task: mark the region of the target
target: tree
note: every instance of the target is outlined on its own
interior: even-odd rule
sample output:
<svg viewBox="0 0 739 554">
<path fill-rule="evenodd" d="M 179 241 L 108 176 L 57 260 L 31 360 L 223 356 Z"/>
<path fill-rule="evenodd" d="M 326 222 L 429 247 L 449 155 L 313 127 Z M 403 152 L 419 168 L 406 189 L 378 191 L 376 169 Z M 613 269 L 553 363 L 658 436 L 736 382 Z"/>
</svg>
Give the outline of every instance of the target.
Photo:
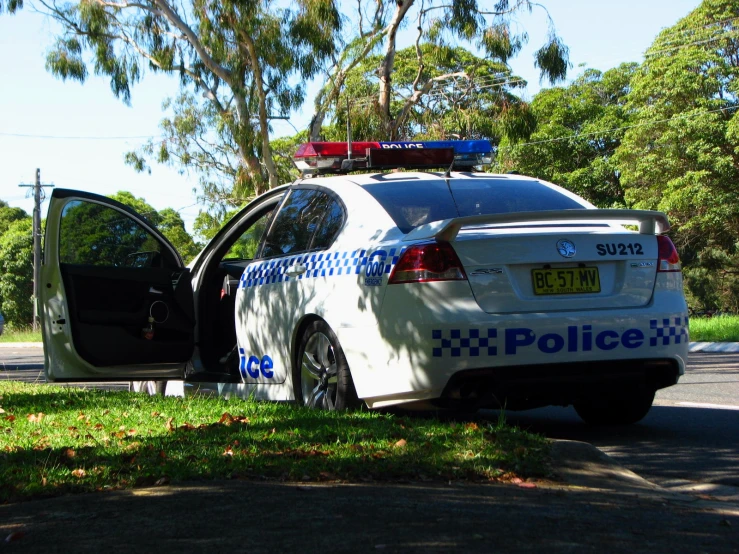
<svg viewBox="0 0 739 554">
<path fill-rule="evenodd" d="M 392 111 L 398 113 L 398 120 L 402 119 L 398 132 L 402 136 L 417 140 L 464 139 L 486 138 L 497 144 L 502 136 L 509 136 L 513 139 L 526 138 L 533 128 L 533 121 L 526 103 L 514 94 L 515 89 L 526 85 L 523 80 L 512 75 L 508 66 L 498 61 L 482 58 L 461 47 L 439 47 L 424 43 L 421 47 L 428 62 L 422 74 L 423 79 L 445 78 L 436 82 L 435 90 L 422 96 L 416 104 L 407 104 L 402 99 L 411 96 L 417 75 L 417 49 L 413 47 L 400 50 L 396 55 L 394 85 L 399 94 L 399 99 L 393 102 Z M 383 57 L 374 54 L 358 65 L 347 76 L 344 89 L 339 96 L 335 125 L 324 129 L 324 134 L 328 140 L 343 140 L 346 136 L 346 117 L 350 118 L 352 135 L 355 140 L 374 140 L 385 133 L 383 118 L 375 111 L 366 108 L 373 105 L 380 86 L 376 68 Z M 457 78 L 463 73 L 470 78 Z"/>
<path fill-rule="evenodd" d="M 373 102 L 367 104 L 365 112 L 379 119 L 379 133 L 374 139 L 402 139 L 409 112 L 427 96 L 437 94 L 453 81 L 463 88 L 475 88 L 491 83 L 460 67 L 443 74 L 435 74 L 427 69 L 438 61 L 434 57 L 439 48 L 445 48 L 458 42 L 476 42 L 488 60 L 505 64 L 518 53 L 529 37 L 525 32 L 516 35 L 510 23 L 517 13 L 544 7 L 529 0 L 499 0 L 491 6 L 485 2 L 482 6 L 475 0 L 449 2 L 426 0 L 416 4 L 415 0 L 382 0 L 371 2 L 359 0 L 357 4 L 358 31 L 336 59 L 326 84 L 316 100 L 316 110 L 310 129 L 311 140 L 319 140 L 326 117 L 332 112 L 342 108 L 338 101 L 350 75 L 371 54 L 379 52 L 376 68 L 376 88 Z M 551 18 L 546 14 L 550 24 L 546 42 L 536 53 L 535 65 L 541 69 L 542 77 L 554 82 L 565 77 L 568 66 L 568 49 L 556 34 Z M 398 33 L 412 18 L 415 22 L 416 33 L 412 68 L 406 68 L 410 73 L 403 82 L 410 83 L 404 94 L 395 84 L 398 56 Z"/>
<path fill-rule="evenodd" d="M 235 180 L 237 188 L 258 193 L 279 183 L 269 140 L 270 120 L 300 106 L 304 98 L 303 82 L 316 74 L 324 61 L 335 51 L 335 37 L 340 25 L 340 16 L 334 0 L 296 0 L 290 3 L 193 0 L 182 3 L 160 0 L 136 2 L 108 0 L 39 0 L 45 12 L 61 24 L 64 31 L 47 57 L 46 68 L 58 77 L 85 82 L 91 67 L 96 74 L 108 76 L 113 94 L 128 103 L 132 87 L 140 79 L 145 68 L 180 76 L 183 92 L 191 93 L 191 98 L 204 98 L 207 108 L 198 103 L 198 108 L 217 120 L 218 126 L 211 127 L 209 136 L 217 145 L 226 137 L 237 158 Z M 181 157 L 201 144 L 196 141 L 185 149 L 162 142 L 158 145 L 161 159 L 165 152 Z M 22 7 L 22 0 L 0 0 L 0 7 L 12 13 Z"/>
<path fill-rule="evenodd" d="M 31 324 L 33 317 L 33 254 L 32 217 L 24 217 L 13 221 L 0 234 L 0 310 L 10 327 L 21 327 Z M 12 208 L 1 208 L 0 213 L 6 210 L 12 210 Z"/>
<path fill-rule="evenodd" d="M 16 221 L 30 217 L 23 209 L 15 207 L 11 207 L 4 201 L 0 200 L 0 235 L 4 234 L 12 223 Z"/>
<path fill-rule="evenodd" d="M 673 236 L 683 259 L 688 290 L 693 296 L 692 300 L 705 307 L 739 310 L 739 296 L 734 263 L 739 252 L 736 238 L 739 232 L 739 93 L 739 4 L 734 0 L 704 0 L 700 6 L 672 27 L 664 30 L 647 51 L 644 62 L 632 80 L 627 105 L 635 113 L 617 153 L 617 162 L 621 170 L 626 200 L 635 207 L 658 209 L 668 212 L 674 228 Z"/>
<path fill-rule="evenodd" d="M 625 203 L 620 170 L 613 158 L 628 125 L 630 112 L 625 106 L 631 78 L 639 67 L 634 63 L 627 63 L 603 73 L 594 69 L 588 69 L 568 86 L 542 90 L 532 99 L 531 108 L 536 121 L 536 130 L 525 144 L 516 144 L 506 140 L 499 150 L 497 164 L 500 171 L 513 170 L 553 182 L 585 198 L 600 207 L 624 207 Z"/>
</svg>

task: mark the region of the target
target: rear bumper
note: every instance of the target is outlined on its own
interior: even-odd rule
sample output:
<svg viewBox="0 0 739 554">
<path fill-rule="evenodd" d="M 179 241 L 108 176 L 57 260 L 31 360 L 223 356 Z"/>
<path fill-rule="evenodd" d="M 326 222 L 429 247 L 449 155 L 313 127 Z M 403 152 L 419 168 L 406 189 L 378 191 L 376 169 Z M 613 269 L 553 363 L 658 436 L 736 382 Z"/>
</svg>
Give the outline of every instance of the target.
<svg viewBox="0 0 739 554">
<path fill-rule="evenodd" d="M 493 408 L 504 408 L 512 410 L 529 409 L 549 405 L 568 405 L 603 395 L 624 394 L 640 389 L 653 391 L 676 384 L 680 374 L 679 365 L 675 359 L 635 359 L 626 361 L 607 361 L 533 365 L 476 369 L 457 372 L 450 379 L 441 396 L 435 403 L 441 407 L 454 408 L 460 407 Z"/>
<path fill-rule="evenodd" d="M 389 287 L 379 326 L 358 328 L 335 328 L 350 366 L 358 394 L 371 407 L 426 401 L 491 404 L 493 397 L 513 399 L 523 407 L 552 404 L 568 404 L 587 395 L 620 387 L 644 386 L 656 389 L 674 384 L 684 372 L 689 346 L 687 309 L 681 291 L 663 291 L 655 295 L 650 306 L 633 309 L 578 311 L 551 313 L 489 314 L 481 311 L 473 299 L 456 288 L 469 287 L 465 282 L 441 282 L 414 289 L 414 294 L 393 299 L 393 287 Z M 486 392 L 474 396 L 469 391 L 477 387 Z"/>
</svg>

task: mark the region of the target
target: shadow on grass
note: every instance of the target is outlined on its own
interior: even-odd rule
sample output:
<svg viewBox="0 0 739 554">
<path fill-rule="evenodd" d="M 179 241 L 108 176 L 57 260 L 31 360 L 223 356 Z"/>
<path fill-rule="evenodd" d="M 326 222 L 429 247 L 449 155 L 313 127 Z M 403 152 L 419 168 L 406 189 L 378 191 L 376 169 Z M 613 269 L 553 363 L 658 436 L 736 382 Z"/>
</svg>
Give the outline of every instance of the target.
<svg viewBox="0 0 739 554">
<path fill-rule="evenodd" d="M 293 481 L 369 482 L 378 481 L 409 482 L 492 481 L 546 474 L 548 446 L 542 438 L 500 425 L 458 422 L 373 412 L 330 413 L 284 405 L 218 399 L 156 398 L 130 393 L 39 387 L 32 392 L 7 393 L 2 403 L 15 414 L 15 423 L 0 419 L 3 449 L 0 476 L 0 502 L 77 492 L 134 487 L 194 480 L 231 479 Z"/>
</svg>

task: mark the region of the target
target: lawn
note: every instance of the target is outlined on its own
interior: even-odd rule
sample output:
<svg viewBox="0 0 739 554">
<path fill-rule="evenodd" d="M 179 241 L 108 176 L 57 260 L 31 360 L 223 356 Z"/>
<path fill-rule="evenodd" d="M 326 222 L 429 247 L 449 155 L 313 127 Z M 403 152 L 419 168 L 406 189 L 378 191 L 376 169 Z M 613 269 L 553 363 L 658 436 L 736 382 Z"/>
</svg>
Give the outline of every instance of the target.
<svg viewBox="0 0 739 554">
<path fill-rule="evenodd" d="M 246 479 L 292 481 L 366 482 L 436 482 L 465 481 L 490 482 L 518 480 L 547 475 L 549 446 L 545 438 L 506 425 L 504 421 L 446 421 L 430 417 L 415 417 L 366 410 L 344 413 L 310 410 L 286 404 L 203 397 L 152 397 L 142 394 L 73 388 L 4 381 L 0 383 L 0 503 L 77 492 L 98 491 L 197 480 L 224 479 Z"/>
<path fill-rule="evenodd" d="M 34 332 L 31 328 L 15 329 L 10 329 L 6 327 L 0 337 L 0 343 L 27 342 L 41 342 L 42 340 L 40 331 Z"/>
<path fill-rule="evenodd" d="M 706 341 L 721 342 L 739 342 L 739 316 L 730 316 L 717 316 L 709 318 L 701 317 L 695 317 L 690 319 L 690 333 L 691 341 L 695 341 L 702 342 Z M 41 342 L 41 333 L 28 330 L 13 330 L 7 331 L 2 335 L 0 335 L 0 342 Z"/>
<path fill-rule="evenodd" d="M 739 342 L 739 316 L 720 315 L 709 318 L 690 318 L 690 340 L 698 342 Z"/>
</svg>

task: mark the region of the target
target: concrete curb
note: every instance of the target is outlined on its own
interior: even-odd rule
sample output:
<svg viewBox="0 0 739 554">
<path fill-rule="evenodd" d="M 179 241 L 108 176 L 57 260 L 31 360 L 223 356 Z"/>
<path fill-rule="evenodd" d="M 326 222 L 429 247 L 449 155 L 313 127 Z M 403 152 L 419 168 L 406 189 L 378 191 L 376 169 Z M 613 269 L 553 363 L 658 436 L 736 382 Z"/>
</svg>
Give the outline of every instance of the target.
<svg viewBox="0 0 739 554">
<path fill-rule="evenodd" d="M 665 490 L 621 465 L 612 458 L 591 444 L 584 442 L 568 440 L 552 440 L 551 454 L 556 477 L 567 484 L 585 488 L 639 492 L 666 492 Z"/>
<path fill-rule="evenodd" d="M 734 353 L 739 352 L 739 342 L 691 342 L 690 345 L 689 352 L 718 353 Z"/>
</svg>

